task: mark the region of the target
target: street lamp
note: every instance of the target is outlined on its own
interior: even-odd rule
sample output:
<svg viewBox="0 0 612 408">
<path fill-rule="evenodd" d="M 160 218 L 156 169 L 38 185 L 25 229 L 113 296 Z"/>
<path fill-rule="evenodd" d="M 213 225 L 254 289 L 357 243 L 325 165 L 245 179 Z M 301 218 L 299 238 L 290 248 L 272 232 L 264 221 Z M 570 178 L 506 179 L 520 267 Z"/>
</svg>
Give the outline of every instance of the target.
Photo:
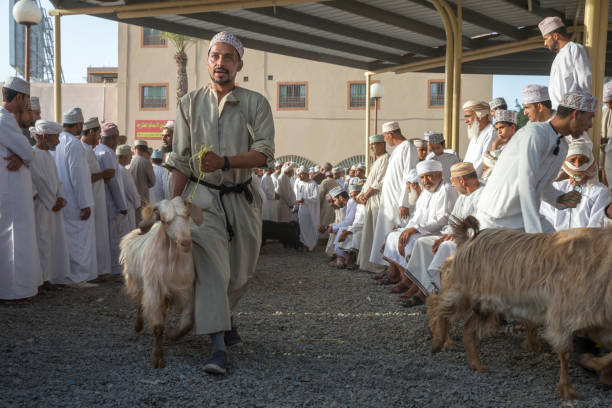
<svg viewBox="0 0 612 408">
<path fill-rule="evenodd" d="M 379 83 L 373 83 L 370 87 L 370 95 L 373 100 L 374 98 L 374 134 L 378 133 L 377 132 L 377 116 L 379 101 L 384 95 L 384 87 Z"/>
<path fill-rule="evenodd" d="M 36 2 L 33 0 L 20 0 L 13 6 L 13 18 L 20 24 L 25 25 L 26 29 L 25 36 L 25 76 L 25 80 L 29 82 L 30 76 L 30 29 L 31 25 L 36 25 L 40 23 L 42 19 L 42 13 Z"/>
</svg>

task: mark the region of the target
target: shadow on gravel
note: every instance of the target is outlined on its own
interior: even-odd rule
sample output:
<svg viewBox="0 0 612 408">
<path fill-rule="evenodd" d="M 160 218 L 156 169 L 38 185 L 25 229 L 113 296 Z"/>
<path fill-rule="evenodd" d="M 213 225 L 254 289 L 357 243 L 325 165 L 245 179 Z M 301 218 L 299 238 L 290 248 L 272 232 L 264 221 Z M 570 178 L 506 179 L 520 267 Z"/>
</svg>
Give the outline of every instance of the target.
<svg viewBox="0 0 612 408">
<path fill-rule="evenodd" d="M 406 309 L 400 306 L 387 287 L 374 286 L 368 273 L 328 268 L 324 252 L 300 253 L 272 243 L 263 248 L 256 276 L 249 291 L 240 304 L 237 322 L 245 344 L 230 350 L 230 374 L 224 377 L 211 377 L 202 372 L 202 361 L 207 358 L 210 345 L 207 336 L 189 335 L 177 342 L 166 345 L 166 368 L 157 370 L 149 368 L 152 337 L 149 329 L 137 334 L 131 329 L 136 308 L 123 293 L 121 284 L 108 282 L 97 288 L 65 290 L 36 298 L 30 306 L 0 306 L 0 406 L 42 406 L 46 407 L 95 406 L 310 407 L 560 407 L 562 402 L 554 395 L 558 374 L 558 361 L 547 346 L 544 353 L 530 353 L 521 349 L 522 334 L 489 338 L 481 344 L 482 359 L 493 372 L 485 374 L 472 372 L 466 366 L 463 346 L 459 340 L 457 349 L 432 355 L 424 307 Z M 578 407 L 607 407 L 612 399 L 612 392 L 598 387 L 596 378 L 573 366 L 570 373 L 575 388 L 584 399 L 573 404 Z M 451 333 L 457 341 L 461 337 L 454 326 Z"/>
</svg>

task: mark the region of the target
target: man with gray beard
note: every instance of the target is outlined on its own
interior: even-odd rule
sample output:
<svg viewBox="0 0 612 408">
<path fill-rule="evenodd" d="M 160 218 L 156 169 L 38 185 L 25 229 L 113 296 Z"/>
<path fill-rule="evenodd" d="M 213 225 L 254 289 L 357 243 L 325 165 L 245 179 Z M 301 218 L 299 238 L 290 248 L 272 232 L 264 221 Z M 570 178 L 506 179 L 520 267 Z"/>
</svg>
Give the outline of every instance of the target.
<svg viewBox="0 0 612 408">
<path fill-rule="evenodd" d="M 482 165 L 484 153 L 490 149 L 493 142 L 496 138 L 496 131 L 491 122 L 490 108 L 488 103 L 483 101 L 469 100 L 463 106 L 465 123 L 468 125 L 468 136 L 470 141 L 463 161 L 472 163 L 479 177 L 482 175 Z"/>
</svg>

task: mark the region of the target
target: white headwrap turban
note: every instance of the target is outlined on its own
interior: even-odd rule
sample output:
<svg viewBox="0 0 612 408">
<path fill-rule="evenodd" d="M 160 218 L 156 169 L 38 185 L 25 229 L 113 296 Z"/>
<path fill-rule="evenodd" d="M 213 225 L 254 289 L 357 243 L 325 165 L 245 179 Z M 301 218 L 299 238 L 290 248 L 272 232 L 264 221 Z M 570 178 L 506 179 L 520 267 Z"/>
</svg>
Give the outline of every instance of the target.
<svg viewBox="0 0 612 408">
<path fill-rule="evenodd" d="M 300 166 L 297 171 L 298 174 L 304 174 L 302 173 L 308 174 L 308 168 L 305 166 Z"/>
<path fill-rule="evenodd" d="M 488 102 L 474 100 L 470 100 L 465 102 L 463 106 L 463 110 L 474 111 L 477 117 L 481 118 L 485 116 L 490 116 L 490 108 Z"/>
<path fill-rule="evenodd" d="M 423 160 L 417 164 L 416 169 L 417 174 L 420 176 L 427 173 L 434 172 L 442 172 L 443 170 L 442 165 L 439 161 L 435 160 Z"/>
<path fill-rule="evenodd" d="M 62 125 L 56 122 L 44 120 L 37 120 L 35 124 L 36 133 L 40 135 L 45 134 L 57 134 L 61 133 L 62 129 Z"/>
<path fill-rule="evenodd" d="M 414 169 L 413 169 L 409 171 L 409 172 L 404 178 L 404 183 L 410 182 L 411 183 L 417 183 L 419 180 L 419 176 L 416 170 Z"/>
</svg>

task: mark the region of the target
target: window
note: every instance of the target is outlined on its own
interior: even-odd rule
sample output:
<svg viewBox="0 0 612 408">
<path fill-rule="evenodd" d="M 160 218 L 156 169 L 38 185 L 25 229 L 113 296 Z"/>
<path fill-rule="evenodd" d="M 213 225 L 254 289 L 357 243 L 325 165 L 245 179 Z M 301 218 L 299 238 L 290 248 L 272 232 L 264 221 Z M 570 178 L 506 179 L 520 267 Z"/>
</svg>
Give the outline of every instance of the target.
<svg viewBox="0 0 612 408">
<path fill-rule="evenodd" d="M 149 28 L 143 27 L 141 33 L 141 43 L 142 47 L 166 47 L 167 45 L 166 40 L 162 37 L 162 33 L 160 30 Z"/>
<path fill-rule="evenodd" d="M 443 80 L 428 80 L 428 108 L 444 107 L 444 102 L 445 84 Z"/>
<path fill-rule="evenodd" d="M 301 110 L 307 110 L 308 97 L 307 96 L 307 83 L 278 83 L 278 109 Z"/>
<path fill-rule="evenodd" d="M 167 110 L 168 102 L 168 84 L 142 84 L 140 87 L 140 110 Z"/>
<path fill-rule="evenodd" d="M 366 104 L 366 83 L 363 81 L 348 82 L 348 98 L 347 109 L 364 109 Z M 371 107 L 374 107 L 374 99 L 371 99 L 370 104 Z M 380 106 L 380 100 L 379 102 L 379 108 Z"/>
</svg>

